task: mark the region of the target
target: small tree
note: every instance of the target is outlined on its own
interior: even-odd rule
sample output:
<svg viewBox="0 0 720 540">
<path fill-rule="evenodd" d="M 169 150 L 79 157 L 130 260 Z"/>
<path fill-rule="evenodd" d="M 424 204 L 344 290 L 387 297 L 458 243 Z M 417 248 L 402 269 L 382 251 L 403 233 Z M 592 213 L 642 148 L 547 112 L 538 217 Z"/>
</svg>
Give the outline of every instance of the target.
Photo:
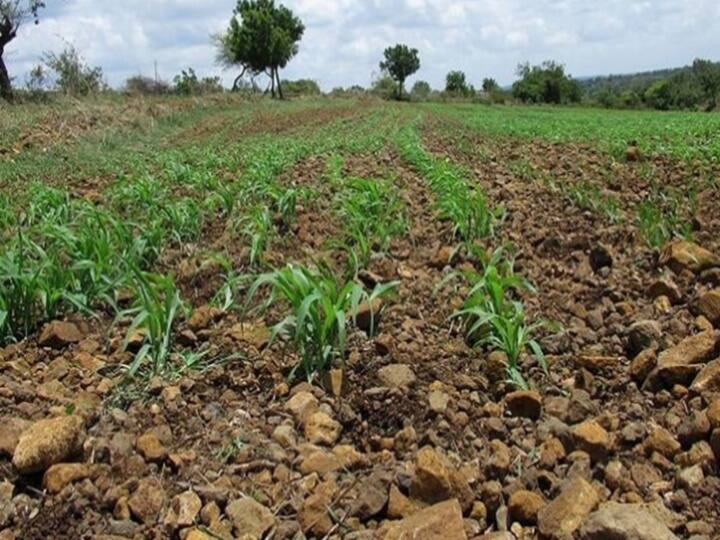
<svg viewBox="0 0 720 540">
<path fill-rule="evenodd" d="M 100 91 L 105 87 L 102 80 L 103 74 L 101 67 L 91 67 L 86 64 L 74 46 L 69 45 L 60 53 L 45 53 L 43 60 L 45 65 L 55 73 L 56 79 L 55 84 L 65 95 L 83 96 Z"/>
<path fill-rule="evenodd" d="M 383 72 L 387 72 L 397 84 L 397 95 L 399 99 L 402 99 L 404 84 L 407 78 L 418 71 L 420 67 L 419 53 L 417 49 L 412 49 L 403 44 L 398 44 L 393 47 L 388 47 L 384 52 L 384 60 L 380 64 L 380 68 Z"/>
<path fill-rule="evenodd" d="M 708 101 L 708 110 L 714 110 L 717 105 L 718 98 L 720 95 L 720 64 L 712 62 L 708 60 L 696 59 L 693 64 L 692 71 L 702 90 L 704 98 Z"/>
<path fill-rule="evenodd" d="M 282 86 L 279 73 L 297 53 L 299 49 L 298 44 L 304 33 L 305 27 L 298 17 L 289 9 L 281 5 L 276 5 L 274 0 L 238 0 L 226 33 L 215 37 L 218 50 L 218 61 L 227 66 L 238 66 L 242 69 L 233 86 L 235 90 L 246 73 L 252 76 L 263 73 L 270 77 L 272 96 L 276 95 L 283 99 Z"/>
<path fill-rule="evenodd" d="M 469 87 L 467 83 L 465 73 L 461 71 L 450 71 L 446 77 L 446 86 L 445 91 L 448 93 L 460 96 L 465 96 L 469 94 Z"/>
<path fill-rule="evenodd" d="M 195 95 L 201 95 L 213 93 L 221 93 L 223 89 L 221 84 L 220 77 L 206 77 L 200 80 L 193 68 L 188 68 L 188 70 L 184 70 L 174 78 L 175 92 L 180 95 L 188 96 Z"/>
<path fill-rule="evenodd" d="M 563 65 L 552 61 L 547 61 L 538 66 L 532 66 L 528 63 L 518 65 L 517 74 L 521 79 L 513 84 L 512 92 L 514 97 L 525 102 L 536 103 L 547 103 L 554 104 L 579 102 L 582 96 L 582 90 L 579 83 L 567 75 Z"/>
<path fill-rule="evenodd" d="M 418 101 L 426 100 L 432 91 L 432 90 L 428 82 L 420 80 L 416 81 L 411 90 L 411 98 Z"/>
<path fill-rule="evenodd" d="M 8 100 L 12 100 L 12 87 L 11 80 L 4 61 L 4 56 L 5 48 L 10 42 L 16 38 L 20 26 L 29 20 L 34 20 L 37 25 L 39 21 L 38 16 L 39 11 L 46 6 L 44 0 L 0 0 L 0 98 Z"/>
<path fill-rule="evenodd" d="M 489 94 L 490 93 L 500 90 L 500 88 L 498 84 L 494 78 L 485 78 L 483 80 L 482 87 L 483 91 Z"/>
</svg>

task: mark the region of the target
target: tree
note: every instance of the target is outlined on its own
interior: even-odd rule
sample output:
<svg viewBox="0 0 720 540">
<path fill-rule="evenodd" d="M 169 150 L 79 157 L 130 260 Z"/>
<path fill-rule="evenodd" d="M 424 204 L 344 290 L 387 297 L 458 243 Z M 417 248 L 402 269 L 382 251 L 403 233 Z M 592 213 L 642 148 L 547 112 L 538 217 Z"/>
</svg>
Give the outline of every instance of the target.
<svg viewBox="0 0 720 540">
<path fill-rule="evenodd" d="M 718 98 L 720 95 L 720 64 L 714 63 L 708 60 L 696 59 L 693 64 L 692 69 L 694 75 L 703 92 L 704 98 L 708 100 L 708 110 L 714 110 L 717 105 Z"/>
<path fill-rule="evenodd" d="M 403 44 L 398 44 L 393 47 L 386 48 L 384 52 L 384 60 L 380 64 L 380 69 L 391 76 L 397 84 L 397 94 L 399 99 L 402 99 L 404 85 L 406 78 L 419 71 L 420 65 L 419 54 L 417 49 L 412 49 Z"/>
<path fill-rule="evenodd" d="M 432 90 L 428 82 L 421 80 L 417 80 L 414 84 L 411 90 L 411 98 L 415 100 L 420 101 L 427 99 L 430 94 Z"/>
<path fill-rule="evenodd" d="M 500 90 L 500 88 L 498 84 L 494 78 L 484 78 L 482 85 L 483 91 L 487 93 L 491 93 Z"/>
<path fill-rule="evenodd" d="M 514 97 L 525 102 L 558 104 L 579 102 L 582 97 L 582 90 L 580 84 L 565 73 L 564 65 L 551 61 L 547 61 L 538 66 L 532 66 L 528 63 L 520 64 L 517 70 L 517 75 L 522 78 L 513 84 L 512 92 Z"/>
<path fill-rule="evenodd" d="M 466 79 L 465 73 L 461 71 L 450 71 L 446 77 L 446 92 L 453 94 L 465 96 L 469 94 L 469 88 Z"/>
<path fill-rule="evenodd" d="M 232 89 L 237 89 L 239 82 L 247 73 L 253 76 L 264 73 L 270 77 L 272 96 L 276 97 L 276 86 L 278 97 L 283 98 L 282 86 L 279 73 L 299 51 L 298 43 L 304 34 L 305 27 L 298 17 L 289 9 L 281 5 L 276 5 L 274 0 L 238 0 L 226 33 L 216 37 L 219 61 L 225 65 L 242 67 L 242 71 L 235 81 Z"/>
<path fill-rule="evenodd" d="M 34 20 L 37 25 L 39 21 L 38 16 L 39 11 L 45 7 L 45 0 L 0 0 L 0 97 L 7 100 L 12 100 L 12 87 L 10 78 L 3 57 L 6 45 L 16 38 L 20 26 L 29 20 Z"/>
</svg>

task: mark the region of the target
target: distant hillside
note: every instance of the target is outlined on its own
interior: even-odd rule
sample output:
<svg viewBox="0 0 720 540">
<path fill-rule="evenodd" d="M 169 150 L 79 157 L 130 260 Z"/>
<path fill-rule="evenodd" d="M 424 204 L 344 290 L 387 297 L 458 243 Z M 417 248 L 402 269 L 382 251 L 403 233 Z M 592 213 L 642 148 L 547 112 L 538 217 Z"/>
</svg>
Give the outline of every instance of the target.
<svg viewBox="0 0 720 540">
<path fill-rule="evenodd" d="M 641 91 L 649 86 L 653 83 L 660 80 L 666 80 L 674 76 L 691 70 L 690 65 L 685 67 L 666 69 L 628 74 L 601 76 L 577 79 L 580 83 L 587 97 L 595 97 L 604 90 L 610 89 L 617 93 L 621 93 L 627 90 L 636 90 Z"/>
</svg>

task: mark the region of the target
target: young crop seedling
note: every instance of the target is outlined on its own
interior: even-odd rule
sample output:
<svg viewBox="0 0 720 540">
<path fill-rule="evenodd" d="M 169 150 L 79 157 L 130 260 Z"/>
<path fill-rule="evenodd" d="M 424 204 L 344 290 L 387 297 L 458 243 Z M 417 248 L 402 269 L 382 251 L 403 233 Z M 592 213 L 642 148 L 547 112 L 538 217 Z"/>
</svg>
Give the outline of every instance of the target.
<svg viewBox="0 0 720 540">
<path fill-rule="evenodd" d="M 290 376 L 303 375 L 310 381 L 317 375 L 328 371 L 335 361 L 344 361 L 348 318 L 355 320 L 361 305 L 372 306 L 374 300 L 386 296 L 396 287 L 397 283 L 377 285 L 371 293 L 366 292 L 357 282 L 340 283 L 325 265 L 316 270 L 300 266 L 289 265 L 284 268 L 259 276 L 248 291 L 247 302 L 248 307 L 260 289 L 269 288 L 269 297 L 261 308 L 265 309 L 275 302 L 280 301 L 288 305 L 290 313 L 273 327 L 271 341 L 275 340 L 280 335 L 287 335 L 300 357 L 300 363 L 293 368 Z"/>
<path fill-rule="evenodd" d="M 643 235 L 651 247 L 660 247 L 674 238 L 692 239 L 692 225 L 689 219 L 682 217 L 686 215 L 694 215 L 696 204 L 695 192 L 691 191 L 685 198 L 682 194 L 674 193 L 668 193 L 657 188 L 651 198 L 639 204 L 637 208 L 637 223 Z"/>
</svg>

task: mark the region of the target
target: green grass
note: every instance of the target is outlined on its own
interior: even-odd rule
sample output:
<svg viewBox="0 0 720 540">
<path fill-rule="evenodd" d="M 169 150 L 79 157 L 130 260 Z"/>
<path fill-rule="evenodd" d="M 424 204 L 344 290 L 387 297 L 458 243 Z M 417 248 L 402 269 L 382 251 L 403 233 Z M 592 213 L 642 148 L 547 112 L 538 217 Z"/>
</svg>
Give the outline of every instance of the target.
<svg viewBox="0 0 720 540">
<path fill-rule="evenodd" d="M 493 106 L 460 104 L 456 105 L 432 105 L 423 106 L 433 112 L 448 115 L 481 133 L 527 139 L 537 138 L 566 143 L 571 142 L 592 143 L 622 160 L 629 142 L 635 140 L 644 155 L 665 155 L 684 160 L 698 160 L 716 165 L 720 165 L 720 114 L 686 112 L 631 111 L 561 107 Z"/>
</svg>

